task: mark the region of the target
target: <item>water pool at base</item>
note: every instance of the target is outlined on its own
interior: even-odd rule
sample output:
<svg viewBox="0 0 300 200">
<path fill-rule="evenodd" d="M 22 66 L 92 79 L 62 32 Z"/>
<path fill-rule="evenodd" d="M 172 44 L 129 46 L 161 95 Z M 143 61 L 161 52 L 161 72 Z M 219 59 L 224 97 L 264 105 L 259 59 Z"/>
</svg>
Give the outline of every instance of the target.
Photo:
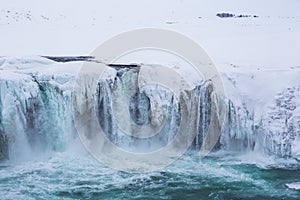
<svg viewBox="0 0 300 200">
<path fill-rule="evenodd" d="M 47 158 L 18 162 L 12 162 L 2 163 L 0 170 L 0 199 L 119 199 L 219 199 L 300 199 L 300 191 L 295 189 L 288 188 L 286 185 L 292 183 L 297 184 L 300 180 L 300 165 L 295 161 L 284 160 L 274 161 L 257 158 L 250 160 L 256 155 L 214 155 L 201 159 L 194 155 L 185 155 L 162 171 L 143 174 L 116 171 L 104 166 L 100 163 L 87 155 L 77 155 L 66 153 L 57 153 Z"/>
</svg>

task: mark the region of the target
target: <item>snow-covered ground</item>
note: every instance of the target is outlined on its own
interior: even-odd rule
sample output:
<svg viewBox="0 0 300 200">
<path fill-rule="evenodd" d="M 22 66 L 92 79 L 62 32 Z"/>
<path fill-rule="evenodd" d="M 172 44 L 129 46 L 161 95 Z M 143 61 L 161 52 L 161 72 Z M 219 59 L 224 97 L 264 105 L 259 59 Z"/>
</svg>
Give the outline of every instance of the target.
<svg viewBox="0 0 300 200">
<path fill-rule="evenodd" d="M 299 66 L 300 60 L 298 53 L 300 49 L 300 42 L 299 38 L 300 32 L 300 0 L 243 0 L 239 1 L 225 0 L 190 0 L 141 1 L 137 0 L 123 1 L 112 0 L 108 1 L 90 0 L 81 1 L 63 0 L 50 0 L 41 2 L 34 0 L 23 1 L 19 0 L 0 0 L 0 41 L 1 47 L 0 56 L 17 55 L 83 55 L 88 54 L 100 44 L 114 35 L 134 29 L 150 27 L 174 30 L 186 35 L 200 44 L 220 68 L 225 64 L 245 65 L 259 67 L 292 67 Z M 231 18 L 220 18 L 215 15 L 222 12 L 235 14 L 254 15 L 259 17 Z"/>
</svg>

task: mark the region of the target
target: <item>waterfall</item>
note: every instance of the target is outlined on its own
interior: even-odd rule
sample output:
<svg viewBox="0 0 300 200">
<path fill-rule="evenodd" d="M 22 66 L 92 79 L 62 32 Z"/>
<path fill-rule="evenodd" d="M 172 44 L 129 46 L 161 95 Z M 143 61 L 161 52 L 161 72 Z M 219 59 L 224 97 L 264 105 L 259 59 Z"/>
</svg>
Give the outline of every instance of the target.
<svg viewBox="0 0 300 200">
<path fill-rule="evenodd" d="M 179 108 L 170 92 L 158 87 L 141 91 L 138 87 L 138 78 L 139 68 L 124 68 L 119 70 L 114 77 L 99 82 L 96 94 L 96 115 L 97 113 L 99 123 L 109 139 L 116 145 L 120 146 L 128 151 L 137 150 L 141 152 L 151 151 L 164 146 L 168 144 L 173 137 L 178 132 L 180 116 Z M 124 101 L 129 102 L 127 109 L 129 113 L 122 111 L 120 107 L 123 107 L 127 105 L 119 105 L 119 102 L 115 102 L 116 107 L 113 109 L 120 109 L 123 114 L 122 119 L 125 123 L 130 124 L 131 119 L 134 124 L 150 126 L 151 130 L 156 131 L 157 127 L 163 126 L 155 136 L 144 138 L 139 138 L 133 134 L 137 132 L 135 126 L 128 127 L 131 135 L 126 134 L 118 125 L 117 121 L 113 118 L 112 104 L 119 97 L 125 97 Z M 166 119 L 162 116 L 161 109 L 163 109 L 167 114 Z"/>
<path fill-rule="evenodd" d="M 254 150 L 255 145 L 256 141 L 256 136 L 257 134 L 256 127 L 254 124 L 254 114 L 249 112 L 245 106 L 245 105 L 240 106 L 236 107 L 231 100 L 228 100 L 226 121 L 223 128 L 222 136 L 222 140 L 223 148 L 227 150 L 234 151 L 241 151 Z"/>
<path fill-rule="evenodd" d="M 192 102 L 190 129 L 186 131 L 186 138 L 181 138 L 184 140 L 191 137 L 195 131 L 195 139 L 190 149 L 200 150 L 204 143 L 210 124 L 214 122 L 211 114 L 215 104 L 214 88 L 212 82 L 208 80 L 202 82 L 191 90 L 177 98 L 169 91 L 162 87 L 156 86 L 145 88 L 138 88 L 138 76 L 141 66 L 130 67 L 120 66 L 111 68 L 111 75 L 99 81 L 95 95 L 95 108 L 98 122 L 108 138 L 116 145 L 128 151 L 148 152 L 153 151 L 170 143 L 178 131 L 183 107 L 179 104 L 184 102 L 184 98 L 191 98 L 192 93 L 195 97 Z M 74 82 L 76 73 L 71 74 L 63 73 L 58 74 L 30 73 L 6 68 L 0 71 L 0 160 L 7 158 L 12 159 L 45 152 L 58 151 L 65 151 L 68 146 L 77 136 L 74 126 L 72 100 Z M 229 98 L 221 100 L 227 104 L 226 118 L 222 128 L 222 135 L 215 148 L 231 151 L 258 151 L 262 153 L 271 154 L 281 157 L 291 157 L 300 158 L 299 142 L 300 134 L 300 87 L 291 87 L 279 93 L 274 99 L 273 104 L 268 106 L 262 116 L 257 115 L 254 108 L 243 101 L 236 102 Z M 114 110 L 124 112 L 124 122 L 131 121 L 136 125 L 129 127 L 130 134 L 125 133 L 114 116 Z M 134 135 L 136 127 L 145 125 L 151 129 L 157 131 L 156 135 L 145 138 L 138 138 Z M 120 97 L 128 103 L 128 107 L 117 104 Z M 41 62 L 37 64 L 44 67 L 45 63 Z"/>
<path fill-rule="evenodd" d="M 42 153 L 48 151 L 64 151 L 69 138 L 75 135 L 71 112 L 71 92 L 62 90 L 57 86 L 51 83 L 51 79 L 47 80 L 39 80 L 39 78 L 32 75 L 22 75 L 14 74 L 15 79 L 0 79 L 0 85 L 1 119 L 0 126 L 1 134 L 0 132 L 1 156 L 4 157 L 8 157 L 12 158 L 17 157 L 24 157 L 31 155 L 35 152 Z"/>
</svg>

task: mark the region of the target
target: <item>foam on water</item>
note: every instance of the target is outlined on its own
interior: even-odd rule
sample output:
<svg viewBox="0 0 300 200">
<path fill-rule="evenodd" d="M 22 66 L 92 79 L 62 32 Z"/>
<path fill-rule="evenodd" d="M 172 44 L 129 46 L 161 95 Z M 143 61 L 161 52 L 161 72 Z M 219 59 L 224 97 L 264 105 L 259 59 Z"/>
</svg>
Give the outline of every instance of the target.
<svg viewBox="0 0 300 200">
<path fill-rule="evenodd" d="M 300 190 L 300 182 L 292 182 L 294 183 L 290 183 L 286 184 L 286 186 L 292 189 L 299 190 Z"/>
<path fill-rule="evenodd" d="M 184 198 L 189 197 L 190 199 L 209 198 L 256 198 L 260 199 L 265 198 L 271 198 L 278 199 L 282 198 L 297 199 L 300 195 L 297 191 L 288 189 L 285 185 L 287 183 L 293 183 L 300 178 L 299 170 L 290 171 L 286 169 L 277 170 L 270 168 L 259 168 L 252 164 L 244 164 L 235 160 L 233 155 L 231 160 L 223 159 L 220 157 L 210 157 L 202 159 L 196 156 L 184 156 L 163 171 L 143 174 L 137 173 L 129 173 L 120 171 L 116 171 L 106 167 L 92 158 L 86 153 L 82 152 L 81 156 L 72 151 L 63 153 L 55 153 L 46 158 L 33 161 L 24 162 L 16 164 L 8 162 L 0 168 L 0 193 L 3 194 L 2 199 L 59 199 L 63 198 L 70 199 L 76 199 L 80 198 L 91 199 L 151 199 L 155 198 L 164 199 Z M 289 188 L 295 188 L 298 184 L 289 184 Z"/>
</svg>

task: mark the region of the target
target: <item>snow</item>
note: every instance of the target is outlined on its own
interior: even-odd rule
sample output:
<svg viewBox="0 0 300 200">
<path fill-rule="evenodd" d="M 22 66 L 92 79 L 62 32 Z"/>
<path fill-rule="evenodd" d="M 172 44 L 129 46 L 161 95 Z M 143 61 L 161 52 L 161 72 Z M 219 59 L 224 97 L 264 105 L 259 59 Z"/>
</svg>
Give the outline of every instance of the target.
<svg viewBox="0 0 300 200">
<path fill-rule="evenodd" d="M 260 115 L 264 114 L 266 107 L 270 105 L 274 99 L 277 93 L 282 91 L 288 87 L 296 86 L 300 85 L 300 68 L 279 67 L 271 68 L 267 68 L 248 65 L 244 66 L 232 65 L 222 65 L 222 74 L 224 86 L 226 91 L 226 95 L 235 102 L 243 101 L 249 106 L 254 108 L 257 113 L 258 111 Z"/>
<path fill-rule="evenodd" d="M 117 34 L 130 30 L 147 27 L 170 29 L 186 35 L 200 44 L 220 67 L 225 63 L 232 63 L 240 65 L 250 64 L 258 66 L 281 66 L 285 67 L 299 65 L 300 58 L 297 54 L 300 50 L 299 34 L 300 30 L 300 2 L 296 0 L 267 0 L 263 1 L 255 0 L 232 1 L 228 0 L 217 1 L 203 0 L 174 0 L 143 2 L 138 0 L 124 1 L 113 0 L 109 1 L 90 0 L 74 2 L 70 0 L 61 1 L 55 0 L 39 2 L 34 0 L 23 1 L 13 0 L 2 0 L 0 12 L 0 36 L 1 50 L 0 55 L 5 56 L 14 55 L 81 55 L 88 54 L 104 41 Z M 221 12 L 226 12 L 234 14 L 255 15 L 259 18 L 220 18 L 215 15 Z"/>
</svg>

